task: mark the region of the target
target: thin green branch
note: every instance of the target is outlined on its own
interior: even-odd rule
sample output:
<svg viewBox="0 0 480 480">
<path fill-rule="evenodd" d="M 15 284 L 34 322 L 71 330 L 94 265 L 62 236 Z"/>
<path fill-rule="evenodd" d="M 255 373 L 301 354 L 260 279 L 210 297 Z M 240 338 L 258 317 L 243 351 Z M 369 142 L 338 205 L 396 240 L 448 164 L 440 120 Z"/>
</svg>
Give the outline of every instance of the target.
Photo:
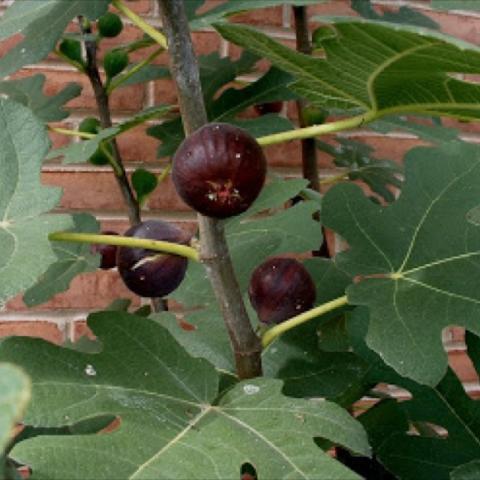
<svg viewBox="0 0 480 480">
<path fill-rule="evenodd" d="M 347 296 L 343 296 L 321 305 L 296 316 L 267 330 L 262 337 L 262 343 L 264 349 L 279 336 L 287 331 L 296 327 L 306 322 L 331 311 L 348 304 Z"/>
<path fill-rule="evenodd" d="M 293 140 L 299 140 L 327 134 L 350 129 L 357 128 L 377 118 L 379 113 L 372 111 L 370 111 L 364 114 L 320 125 L 316 125 L 309 127 L 286 131 L 257 138 L 257 142 L 262 146 L 266 146 Z"/>
<path fill-rule="evenodd" d="M 165 36 L 160 32 L 146 22 L 139 16 L 127 7 L 127 5 L 121 0 L 113 0 L 112 5 L 130 20 L 139 28 L 145 33 L 155 40 L 159 45 L 165 49 L 167 49 L 167 40 Z"/>
<path fill-rule="evenodd" d="M 178 255 L 196 261 L 200 261 L 199 253 L 195 248 L 185 245 L 169 242 L 146 239 L 128 237 L 113 235 L 103 235 L 68 232 L 54 232 L 49 235 L 49 240 L 54 241 L 96 244 L 103 244 L 145 249 Z"/>
</svg>

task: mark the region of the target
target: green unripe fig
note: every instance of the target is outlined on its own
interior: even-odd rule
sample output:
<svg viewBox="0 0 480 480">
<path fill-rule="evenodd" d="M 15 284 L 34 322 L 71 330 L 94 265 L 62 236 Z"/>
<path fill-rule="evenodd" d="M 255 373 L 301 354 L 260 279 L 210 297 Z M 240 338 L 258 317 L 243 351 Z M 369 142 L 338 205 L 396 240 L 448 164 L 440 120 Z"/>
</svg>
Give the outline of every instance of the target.
<svg viewBox="0 0 480 480">
<path fill-rule="evenodd" d="M 97 24 L 100 35 L 104 37 L 115 37 L 119 35 L 123 29 L 123 24 L 121 18 L 117 15 L 111 12 L 107 12 L 107 13 L 99 18 Z"/>
<path fill-rule="evenodd" d="M 100 122 L 97 118 L 93 117 L 88 117 L 84 119 L 83 119 L 79 125 L 78 130 L 81 132 L 85 133 L 96 134 L 99 132 L 100 128 L 101 127 Z"/>
<path fill-rule="evenodd" d="M 95 151 L 95 153 L 89 158 L 89 162 L 94 165 L 105 165 L 109 164 L 109 160 L 107 156 L 102 150 L 100 147 Z M 109 153 L 114 153 L 110 144 L 106 144 L 105 146 Z"/>
<path fill-rule="evenodd" d="M 306 126 L 316 125 L 320 125 L 324 123 L 328 115 L 328 112 L 316 106 L 311 105 L 306 107 L 302 109 L 302 115 Z"/>
<path fill-rule="evenodd" d="M 109 52 L 105 55 L 103 64 L 107 77 L 112 78 L 122 72 L 127 66 L 129 62 L 129 58 L 127 53 L 123 50 L 116 49 Z"/>
<path fill-rule="evenodd" d="M 59 51 L 71 60 L 72 60 L 83 65 L 82 51 L 80 42 L 76 40 L 67 38 L 62 41 L 59 46 Z"/>
</svg>

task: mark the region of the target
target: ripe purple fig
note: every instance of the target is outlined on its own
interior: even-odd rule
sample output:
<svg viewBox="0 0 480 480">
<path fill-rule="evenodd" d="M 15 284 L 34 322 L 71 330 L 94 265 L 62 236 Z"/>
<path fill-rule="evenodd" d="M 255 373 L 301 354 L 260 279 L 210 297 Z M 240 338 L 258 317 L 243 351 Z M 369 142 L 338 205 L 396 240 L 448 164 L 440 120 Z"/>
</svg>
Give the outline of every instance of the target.
<svg viewBox="0 0 480 480">
<path fill-rule="evenodd" d="M 169 294 L 177 288 L 184 278 L 187 267 L 187 259 L 180 256 L 140 248 L 118 247 L 117 256 L 117 267 L 124 282 L 130 290 L 142 297 L 163 297 Z M 173 242 L 181 244 L 189 244 L 190 236 L 174 225 L 158 220 L 149 220 L 129 228 L 124 236 Z"/>
<path fill-rule="evenodd" d="M 248 209 L 260 192 L 265 181 L 267 165 L 265 156 L 259 144 L 244 130 L 231 125 L 220 123 L 212 123 L 204 126 L 185 139 L 178 149 L 173 160 L 172 178 L 178 193 L 183 200 L 191 207 L 204 215 L 217 218 L 225 218 L 239 214 Z"/>
<path fill-rule="evenodd" d="M 92 253 L 99 253 L 101 256 L 100 269 L 112 269 L 116 267 L 116 262 L 117 246 L 111 245 L 96 244 L 92 244 L 91 249 Z M 118 235 L 118 233 L 114 231 L 110 231 L 102 231 L 101 234 L 106 235 Z"/>
<path fill-rule="evenodd" d="M 260 322 L 268 324 L 278 324 L 313 307 L 316 295 L 315 285 L 310 275 L 303 265 L 296 260 L 287 258 L 271 258 L 256 268 L 251 277 L 249 288 L 249 295 L 251 303 L 256 311 Z"/>
</svg>

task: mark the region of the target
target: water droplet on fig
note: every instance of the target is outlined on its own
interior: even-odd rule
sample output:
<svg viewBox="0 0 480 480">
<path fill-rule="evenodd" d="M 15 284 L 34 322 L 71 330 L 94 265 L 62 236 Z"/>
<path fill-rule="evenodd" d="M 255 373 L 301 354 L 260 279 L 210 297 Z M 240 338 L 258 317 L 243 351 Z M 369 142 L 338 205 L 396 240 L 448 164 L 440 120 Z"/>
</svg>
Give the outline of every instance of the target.
<svg viewBox="0 0 480 480">
<path fill-rule="evenodd" d="M 260 387 L 250 384 L 248 384 L 243 387 L 244 393 L 248 395 L 252 395 L 256 394 L 260 391 Z"/>
</svg>

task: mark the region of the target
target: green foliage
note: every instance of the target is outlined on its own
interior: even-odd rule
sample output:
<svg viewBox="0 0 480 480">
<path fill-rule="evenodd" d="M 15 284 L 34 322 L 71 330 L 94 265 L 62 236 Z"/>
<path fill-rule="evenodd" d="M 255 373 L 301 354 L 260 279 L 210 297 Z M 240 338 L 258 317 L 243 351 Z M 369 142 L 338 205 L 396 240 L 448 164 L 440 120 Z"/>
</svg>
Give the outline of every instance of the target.
<svg viewBox="0 0 480 480">
<path fill-rule="evenodd" d="M 342 138 L 337 139 L 338 144 L 334 147 L 325 142 L 317 141 L 317 147 L 332 156 L 337 167 L 346 168 L 345 177 L 352 181 L 359 180 L 365 183 L 372 191 L 375 194 L 385 201 L 390 203 L 395 200 L 393 188 L 400 189 L 402 183 L 398 176 L 402 173 L 401 167 L 393 161 L 376 159 L 373 155 L 373 148 L 367 144 Z"/>
<path fill-rule="evenodd" d="M 460 466 L 456 468 L 452 471 L 450 476 L 451 480 L 477 480 L 480 476 L 480 460 L 475 460 L 468 463 Z"/>
<path fill-rule="evenodd" d="M 36 63 L 42 60 L 52 51 L 71 20 L 78 16 L 84 16 L 90 19 L 94 20 L 107 11 L 110 0 L 99 0 L 88 2 L 81 0 L 22 0 L 14 2 L 0 19 L 0 40 L 6 39 L 18 33 L 22 33 L 24 39 L 13 47 L 0 59 L 0 78 L 9 75 L 26 65 Z"/>
<path fill-rule="evenodd" d="M 43 303 L 50 299 L 53 295 L 68 290 L 71 280 L 81 273 L 93 271 L 98 268 L 100 261 L 99 254 L 91 254 L 91 248 L 89 244 L 53 242 L 53 250 L 57 257 L 56 262 L 52 264 L 44 274 L 40 276 L 37 282 L 25 292 L 23 299 L 26 305 L 30 307 Z M 84 233 L 99 233 L 99 225 L 95 218 L 88 214 L 73 214 L 74 227 L 72 231 Z"/>
<path fill-rule="evenodd" d="M 369 319 L 368 311 L 364 308 L 359 308 L 354 313 L 348 323 L 354 351 L 370 364 L 364 381 L 372 384 L 387 383 L 406 389 L 412 396 L 410 400 L 398 403 L 390 401 L 384 402 L 374 409 L 359 417 L 367 431 L 375 453 L 382 463 L 400 478 L 407 480 L 422 478 L 433 478 L 441 480 L 448 480 L 453 469 L 480 457 L 480 425 L 479 421 L 480 405 L 478 401 L 472 400 L 464 390 L 462 384 L 450 368 L 437 386 L 432 387 L 418 384 L 399 375 L 385 364 L 383 360 L 366 346 L 364 339 L 368 327 Z M 471 335 L 467 340 L 469 354 L 478 371 L 480 366 L 480 339 Z M 419 431 L 419 435 L 412 435 L 408 432 L 411 425 Z M 447 436 L 439 434 L 438 426 L 447 431 Z"/>
<path fill-rule="evenodd" d="M 0 461 L 0 475 L 2 472 L 2 452 L 11 439 L 12 430 L 16 422 L 20 421 L 28 403 L 30 398 L 31 387 L 29 378 L 18 368 L 10 364 L 2 363 L 0 365 Z"/>
<path fill-rule="evenodd" d="M 0 99 L 0 172 L 0 243 L 2 247 L 2 255 L 0 259 L 0 305 L 9 298 L 33 285 L 38 277 L 55 261 L 56 257 L 48 240 L 48 234 L 53 231 L 70 227 L 69 217 L 62 215 L 49 215 L 45 214 L 59 203 L 60 191 L 56 188 L 42 186 L 40 182 L 40 166 L 49 146 L 49 142 L 45 129 L 31 111 L 22 105 L 7 99 Z"/>
<path fill-rule="evenodd" d="M 136 193 L 138 202 L 142 205 L 148 196 L 154 191 L 157 186 L 158 182 L 157 176 L 150 172 L 142 168 L 137 168 L 134 172 L 131 179 L 133 187 Z"/>
<path fill-rule="evenodd" d="M 480 54 L 475 47 L 439 33 L 414 27 L 398 26 L 393 29 L 381 24 L 348 19 L 330 26 L 331 35 L 325 37 L 322 43 L 326 58 L 308 57 L 289 49 L 266 35 L 246 26 L 218 23 L 216 27 L 223 37 L 269 60 L 276 66 L 295 76 L 296 80 L 290 87 L 296 93 L 303 96 L 318 106 L 364 113 L 368 115 L 369 120 L 388 114 L 407 112 L 431 115 L 449 115 L 467 119 L 479 119 L 480 86 L 453 78 L 452 73 L 480 73 Z"/>
<path fill-rule="evenodd" d="M 479 297 L 475 286 L 478 273 L 479 230 L 465 219 L 467 212 L 478 204 L 480 193 L 477 187 L 480 173 L 478 147 L 470 144 L 452 142 L 437 148 L 418 148 L 409 152 L 406 159 L 405 175 L 406 180 L 399 200 L 389 207 L 383 207 L 370 202 L 357 186 L 344 184 L 334 187 L 324 198 L 322 206 L 322 223 L 338 232 L 349 243 L 350 249 L 336 257 L 336 265 L 353 276 L 361 276 L 363 280 L 347 288 L 349 302 L 358 305 L 368 305 L 371 313 L 367 342 L 370 347 L 381 354 L 384 361 L 402 374 L 422 383 L 434 386 L 443 376 L 447 366 L 447 357 L 442 347 L 441 330 L 454 322 L 480 334 L 477 320 Z"/>
<path fill-rule="evenodd" d="M 191 358 L 183 351 L 166 330 L 150 320 L 119 312 L 103 312 L 89 316 L 89 325 L 102 342 L 103 350 L 97 354 L 88 354 L 60 348 L 40 340 L 24 338 L 9 338 L 0 345 L 0 361 L 9 360 L 21 365 L 34 380 L 31 404 L 24 421 L 47 429 L 84 424 L 84 428 L 69 437 L 62 436 L 60 430 L 54 435 L 36 437 L 17 443 L 11 453 L 12 458 L 29 463 L 38 479 L 110 477 L 120 478 L 238 478 L 240 465 L 246 460 L 255 465 L 259 476 L 272 476 L 286 479 L 299 475 L 305 479 L 359 478 L 316 446 L 313 437 L 320 437 L 345 446 L 355 452 L 368 456 L 369 448 L 364 431 L 348 413 L 333 403 L 289 398 L 281 393 L 282 384 L 279 380 L 259 379 L 240 382 L 224 394 L 219 394 L 219 375 L 206 361 Z M 110 434 L 90 435 L 103 423 L 93 421 L 107 414 L 119 417 L 122 424 Z M 72 451 L 79 455 L 80 466 L 72 457 Z M 52 357 L 56 363 L 56 369 L 51 368 Z M 88 450 L 88 462 L 83 461 Z"/>
<path fill-rule="evenodd" d="M 79 96 L 81 92 L 81 87 L 75 83 L 70 83 L 54 96 L 47 96 L 43 94 L 46 77 L 42 74 L 37 74 L 30 77 L 16 80 L 0 81 L 0 93 L 29 108 L 38 118 L 44 122 L 52 122 L 59 121 L 67 117 L 68 113 L 63 109 L 64 105 L 72 99 Z"/>
</svg>

